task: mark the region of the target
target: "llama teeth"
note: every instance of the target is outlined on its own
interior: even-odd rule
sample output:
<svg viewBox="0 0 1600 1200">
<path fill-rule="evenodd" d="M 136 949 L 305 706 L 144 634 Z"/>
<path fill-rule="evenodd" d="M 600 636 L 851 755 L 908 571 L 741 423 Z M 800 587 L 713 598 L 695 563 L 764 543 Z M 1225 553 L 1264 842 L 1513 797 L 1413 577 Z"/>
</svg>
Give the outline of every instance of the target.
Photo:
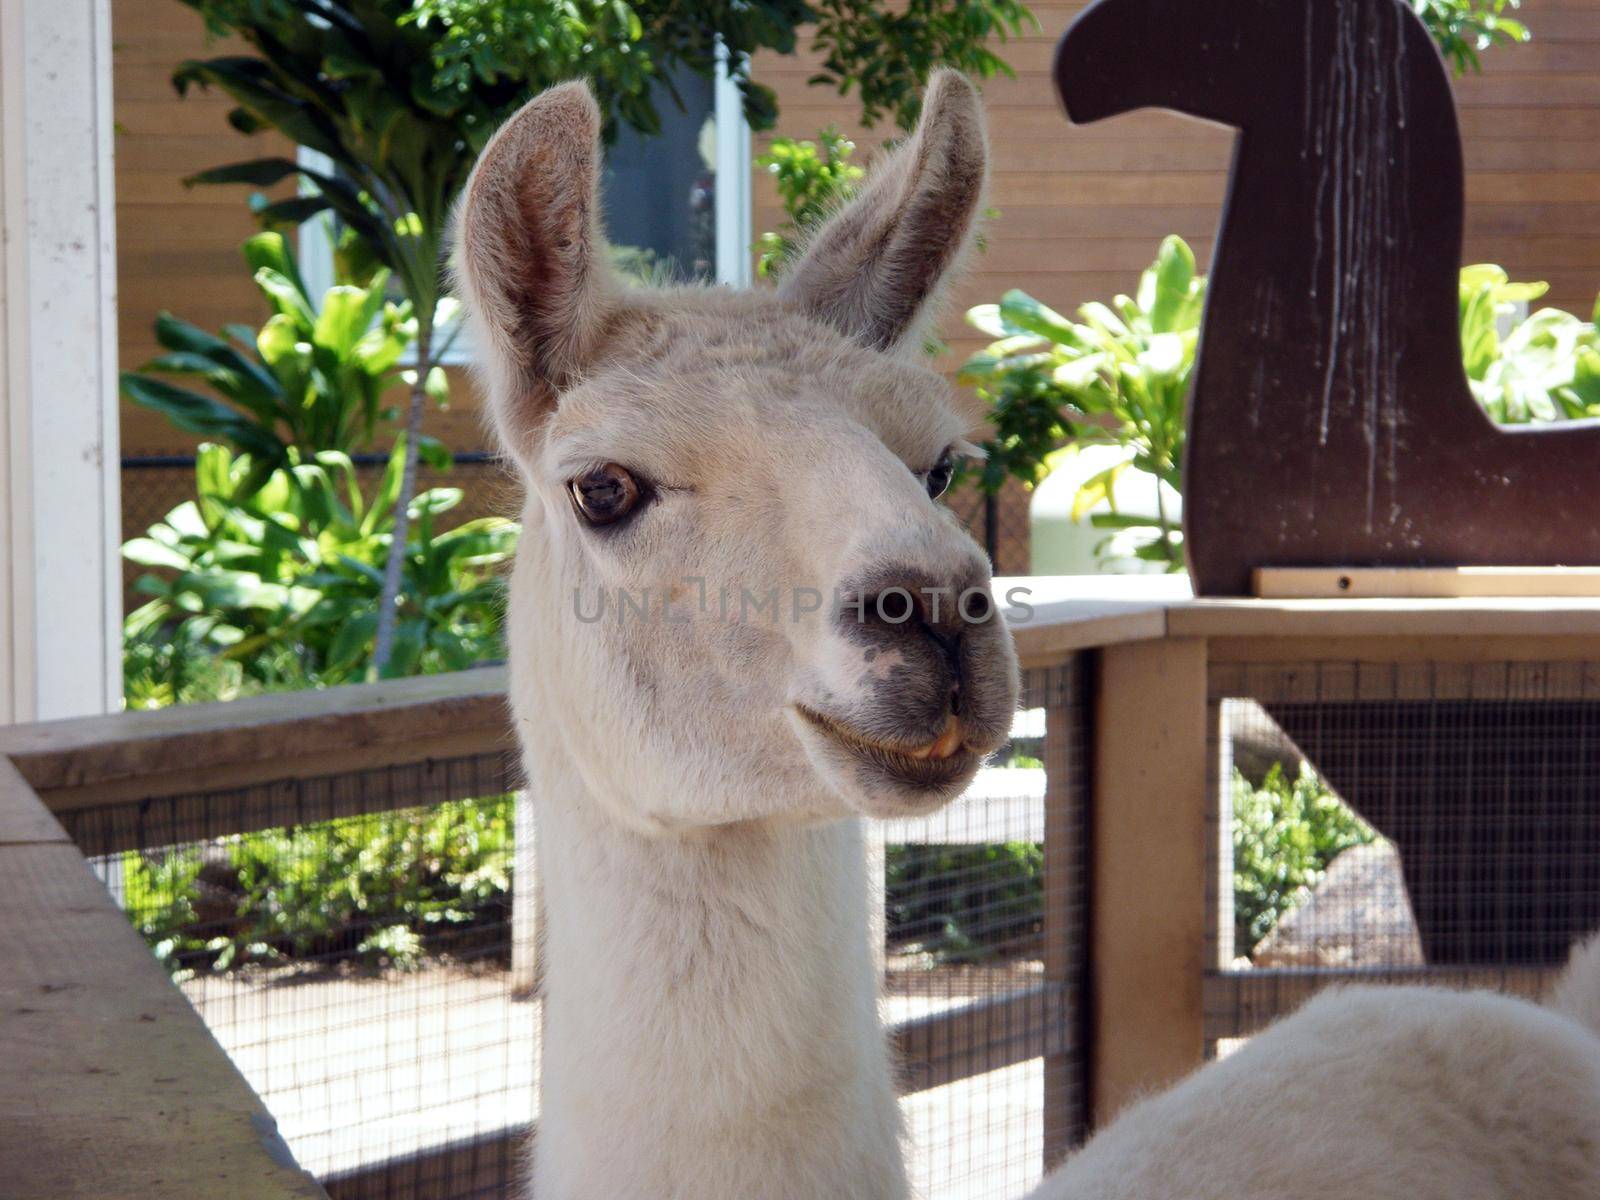
<svg viewBox="0 0 1600 1200">
<path fill-rule="evenodd" d="M 952 718 L 939 738 L 928 746 L 912 755 L 917 758 L 932 758 L 941 760 L 948 759 L 961 747 L 961 733 L 959 720 Z"/>
</svg>

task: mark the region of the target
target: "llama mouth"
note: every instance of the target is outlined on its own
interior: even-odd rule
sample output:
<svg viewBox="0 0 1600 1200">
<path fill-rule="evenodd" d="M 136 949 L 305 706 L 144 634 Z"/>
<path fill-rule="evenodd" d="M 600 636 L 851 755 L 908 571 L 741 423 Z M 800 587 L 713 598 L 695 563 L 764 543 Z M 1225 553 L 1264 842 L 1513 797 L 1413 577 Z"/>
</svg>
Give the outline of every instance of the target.
<svg viewBox="0 0 1600 1200">
<path fill-rule="evenodd" d="M 793 707 L 807 723 L 858 760 L 888 775 L 896 782 L 921 789 L 943 789 L 969 773 L 983 756 L 966 745 L 961 721 L 952 716 L 939 736 L 921 745 L 893 743 L 870 737 L 804 704 L 796 703 Z"/>
</svg>

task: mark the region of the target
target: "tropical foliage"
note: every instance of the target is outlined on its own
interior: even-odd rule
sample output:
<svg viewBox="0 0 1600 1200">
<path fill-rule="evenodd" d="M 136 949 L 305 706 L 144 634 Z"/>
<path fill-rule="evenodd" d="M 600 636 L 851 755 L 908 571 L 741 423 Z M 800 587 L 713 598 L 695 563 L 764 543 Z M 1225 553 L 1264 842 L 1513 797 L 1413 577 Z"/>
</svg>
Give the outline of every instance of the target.
<svg viewBox="0 0 1600 1200">
<path fill-rule="evenodd" d="M 1086 445 L 1121 446 L 1126 455 L 1084 482 L 1074 504 L 1080 517 L 1111 497 L 1118 478 L 1131 467 L 1143 470 L 1180 493 L 1187 387 L 1198 341 L 1205 282 L 1186 243 L 1174 236 L 1163 240 L 1156 262 L 1142 274 L 1135 296 L 1118 295 L 1109 306 L 1094 301 L 1081 306 L 1074 322 L 1018 290 L 1008 291 L 999 304 L 979 306 L 967 314 L 970 323 L 997 340 L 965 363 L 960 378 L 976 387 L 995 429 L 975 481 L 985 490 L 997 491 L 1008 475 L 1033 485 L 1058 463 L 1061 455 Z M 1154 519 L 1112 511 L 1092 514 L 1095 525 L 1124 532 L 1134 540 L 1136 556 L 1178 567 L 1183 563 L 1178 515 L 1161 510 Z"/>
<path fill-rule="evenodd" d="M 290 462 L 291 450 L 358 452 L 370 443 L 377 420 L 395 415 L 384 401 L 406 374 L 401 360 L 415 336 L 416 324 L 409 302 L 395 303 L 387 297 L 388 271 L 379 269 L 364 286 L 336 285 L 315 302 L 300 275 L 292 252 L 281 233 L 265 232 L 246 240 L 242 252 L 271 315 L 258 330 L 234 324 L 214 336 L 163 311 L 154 332 L 166 352 L 121 379 L 123 393 L 133 402 L 158 412 L 178 427 L 208 440 L 226 441 L 236 453 L 250 455 L 254 474 L 241 487 L 245 496 Z M 428 391 L 442 400 L 446 392 L 442 372 L 436 372 Z M 171 382 L 172 377 L 205 385 L 205 393 Z"/>
<path fill-rule="evenodd" d="M 1530 33 L 1522 23 L 1507 15 L 1520 7 L 1520 0 L 1410 0 L 1455 74 L 1481 70 L 1480 53 L 1497 45 L 1510 45 L 1529 41 Z"/>
<path fill-rule="evenodd" d="M 766 152 L 755 160 L 756 166 L 773 175 L 787 219 L 779 229 L 763 233 L 757 243 L 757 274 L 764 278 L 778 273 L 800 244 L 805 233 L 849 198 L 865 171 L 849 161 L 856 146 L 832 125 L 822 130 L 815 141 L 775 137 Z"/>
<path fill-rule="evenodd" d="M 1600 319 L 1600 298 L 1589 321 L 1559 309 L 1544 308 L 1511 325 L 1518 307 L 1543 297 L 1549 287 L 1544 283 L 1514 283 L 1498 265 L 1476 265 L 1463 269 L 1460 285 L 1460 324 L 1464 364 L 1472 390 L 1491 418 L 1505 425 L 1600 417 L 1600 340 L 1595 325 Z M 1510 324 L 1509 332 L 1502 338 L 1501 327 Z"/>
<path fill-rule="evenodd" d="M 236 456 L 221 445 L 202 445 L 196 465 L 197 500 L 185 502 L 124 548 L 124 557 L 149 569 L 135 588 L 152 599 L 127 616 L 124 632 L 132 667 L 130 704 L 181 697 L 184 679 L 196 671 L 196 656 L 230 662 L 267 687 L 289 677 L 325 684 L 362 679 L 369 672 L 385 563 L 395 530 L 404 448 L 397 446 L 377 487 L 365 495 L 347 454 L 326 450 L 271 473 L 263 485 L 247 490 L 257 471 L 248 456 Z M 513 551 L 518 527 L 502 518 L 479 518 L 438 533 L 439 518 L 462 501 L 459 488 L 433 488 L 412 498 L 396 648 L 388 673 L 411 674 L 464 668 L 499 653 L 503 586 L 498 571 Z M 151 643 L 171 648 L 164 658 Z"/>
</svg>

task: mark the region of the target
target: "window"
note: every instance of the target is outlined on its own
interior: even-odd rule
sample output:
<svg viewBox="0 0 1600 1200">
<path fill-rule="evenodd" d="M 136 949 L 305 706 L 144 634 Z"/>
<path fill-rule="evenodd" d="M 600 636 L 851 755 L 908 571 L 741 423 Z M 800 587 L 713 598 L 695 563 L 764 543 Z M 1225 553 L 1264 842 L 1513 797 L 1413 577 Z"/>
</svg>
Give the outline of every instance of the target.
<svg viewBox="0 0 1600 1200">
<path fill-rule="evenodd" d="M 661 98 L 662 132 L 646 138 L 625 127 L 608 151 L 602 178 L 603 212 L 618 269 L 644 278 L 697 279 L 743 287 L 750 282 L 752 257 L 750 140 L 737 88 L 720 65 L 714 82 L 684 70 L 672 80 L 685 105 L 681 110 L 668 94 Z M 319 295 L 334 281 L 331 227 L 326 215 L 302 225 L 298 255 L 301 272 L 313 295 Z M 455 336 L 443 361 L 464 362 L 472 356 L 463 336 Z M 301 148 L 299 161 L 314 170 L 329 171 L 332 165 L 323 155 Z"/>
</svg>

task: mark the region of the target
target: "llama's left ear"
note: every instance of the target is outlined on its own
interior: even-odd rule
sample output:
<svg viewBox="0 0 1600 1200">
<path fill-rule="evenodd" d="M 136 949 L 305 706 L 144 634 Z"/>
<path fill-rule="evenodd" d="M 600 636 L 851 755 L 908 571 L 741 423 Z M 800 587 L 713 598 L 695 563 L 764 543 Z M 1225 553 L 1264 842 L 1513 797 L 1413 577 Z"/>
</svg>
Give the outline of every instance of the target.
<svg viewBox="0 0 1600 1200">
<path fill-rule="evenodd" d="M 918 126 L 908 142 L 896 150 L 850 203 L 822 226 L 799 260 L 783 275 L 778 294 L 870 348 L 887 350 L 906 345 L 920 345 L 922 331 L 934 312 L 941 285 L 951 276 L 971 242 L 985 192 L 987 155 L 983 114 L 975 87 L 959 72 L 941 71 L 930 80 Z"/>
<path fill-rule="evenodd" d="M 490 401 L 495 424 L 508 451 L 526 462 L 531 438 L 560 395 L 598 350 L 615 293 L 599 219 L 600 114 L 587 85 L 571 82 L 545 91 L 513 115 L 485 147 L 462 193 L 456 216 L 454 267 L 491 380 Z"/>
</svg>

